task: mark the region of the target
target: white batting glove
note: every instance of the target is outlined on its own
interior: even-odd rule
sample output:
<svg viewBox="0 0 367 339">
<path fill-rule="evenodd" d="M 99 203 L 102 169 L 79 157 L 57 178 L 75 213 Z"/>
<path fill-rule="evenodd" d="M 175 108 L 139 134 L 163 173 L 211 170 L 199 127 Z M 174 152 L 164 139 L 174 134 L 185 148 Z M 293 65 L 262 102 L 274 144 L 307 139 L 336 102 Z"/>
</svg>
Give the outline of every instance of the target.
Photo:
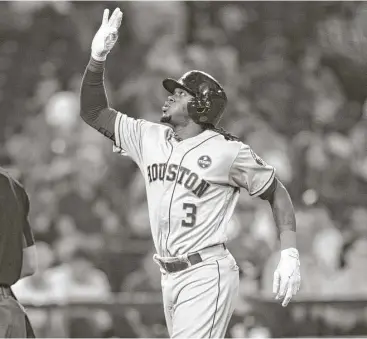
<svg viewBox="0 0 367 339">
<path fill-rule="evenodd" d="M 118 38 L 118 30 L 121 24 L 123 14 L 119 8 L 116 8 L 109 19 L 109 10 L 107 9 L 104 10 L 102 23 L 99 29 L 95 35 L 92 42 L 91 49 L 91 54 L 93 58 L 98 61 L 102 61 L 106 60 L 107 55 L 112 49 L 116 42 Z"/>
<path fill-rule="evenodd" d="M 301 282 L 300 268 L 299 253 L 297 249 L 293 248 L 289 248 L 281 251 L 281 257 L 278 265 L 274 273 L 273 289 L 273 293 L 277 293 L 276 294 L 275 300 L 283 300 L 282 304 L 283 308 L 287 306 L 293 296 L 299 291 Z"/>
</svg>

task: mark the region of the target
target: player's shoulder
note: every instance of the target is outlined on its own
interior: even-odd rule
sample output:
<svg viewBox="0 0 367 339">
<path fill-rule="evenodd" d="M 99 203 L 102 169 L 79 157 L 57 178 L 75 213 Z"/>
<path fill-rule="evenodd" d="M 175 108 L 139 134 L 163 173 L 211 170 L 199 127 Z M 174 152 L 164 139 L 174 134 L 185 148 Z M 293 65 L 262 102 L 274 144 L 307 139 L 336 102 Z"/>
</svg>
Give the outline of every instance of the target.
<svg viewBox="0 0 367 339">
<path fill-rule="evenodd" d="M 167 138 L 172 132 L 173 131 L 171 126 L 167 124 L 154 122 L 153 122 L 145 120 L 147 124 L 147 131 L 149 132 L 150 136 L 150 137 L 154 136 Z"/>
<path fill-rule="evenodd" d="M 232 163 L 237 156 L 239 152 L 241 145 L 241 141 L 237 140 L 230 140 L 226 139 L 223 135 L 217 132 L 213 131 L 208 132 L 213 135 L 209 142 L 205 147 L 210 151 L 214 150 L 217 157 L 221 159 L 225 163 Z"/>
<path fill-rule="evenodd" d="M 132 117 L 127 115 L 127 114 L 117 111 L 116 110 L 117 114 L 116 124 L 123 124 L 131 126 L 132 128 L 136 128 L 140 129 L 143 133 L 144 135 L 146 132 L 155 133 L 163 133 L 167 132 L 170 128 L 170 127 L 164 124 L 156 122 L 151 121 L 147 119 L 138 117 Z"/>
<path fill-rule="evenodd" d="M 158 130 L 163 130 L 168 129 L 171 127 L 167 124 L 166 124 L 158 122 L 154 122 L 145 118 L 135 117 L 137 118 L 131 117 L 130 117 L 124 113 L 120 112 L 118 112 L 122 117 L 124 119 L 128 119 L 136 122 L 147 127 Z"/>
<path fill-rule="evenodd" d="M 2 167 L 0 167 L 0 178 L 1 184 L 10 184 L 16 187 L 18 190 L 26 192 L 23 186 L 11 173 L 8 172 L 10 171 Z M 13 170 L 12 168 L 11 170 Z"/>
<path fill-rule="evenodd" d="M 214 142 L 215 142 L 220 146 L 227 149 L 239 150 L 240 148 L 245 147 L 247 146 L 239 139 L 235 138 L 231 139 L 227 139 L 224 135 L 217 132 L 213 132 L 218 134 L 216 138 L 214 138 Z"/>
<path fill-rule="evenodd" d="M 251 157 L 255 159 L 256 160 L 258 160 L 258 155 L 255 153 L 250 145 L 241 141 L 237 143 L 238 150 L 237 157 L 242 159 L 245 158 Z"/>
<path fill-rule="evenodd" d="M 229 147 L 235 148 L 235 149 L 243 151 L 250 151 L 252 147 L 241 140 L 236 138 L 237 139 L 226 139 L 225 136 L 222 135 L 220 139 L 222 143 L 223 143 Z"/>
<path fill-rule="evenodd" d="M 230 157 L 234 159 L 237 158 L 247 158 L 251 156 L 256 159 L 258 157 L 257 156 L 252 149 L 250 145 L 238 139 L 229 140 L 224 137 L 226 136 L 221 135 L 214 139 L 216 139 L 216 144 L 213 145 L 217 151 L 223 155 L 227 155 L 227 157 Z"/>
</svg>

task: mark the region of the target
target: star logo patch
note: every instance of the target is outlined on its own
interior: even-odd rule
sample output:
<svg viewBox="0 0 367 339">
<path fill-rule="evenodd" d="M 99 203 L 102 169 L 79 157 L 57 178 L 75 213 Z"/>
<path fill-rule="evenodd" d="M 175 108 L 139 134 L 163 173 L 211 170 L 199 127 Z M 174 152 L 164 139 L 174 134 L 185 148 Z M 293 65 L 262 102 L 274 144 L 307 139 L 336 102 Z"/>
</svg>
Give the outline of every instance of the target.
<svg viewBox="0 0 367 339">
<path fill-rule="evenodd" d="M 202 156 L 198 159 L 198 163 L 199 167 L 203 168 L 203 169 L 207 168 L 211 165 L 212 161 L 210 157 L 206 155 L 203 156 Z"/>
<path fill-rule="evenodd" d="M 266 162 L 261 158 L 251 149 L 250 150 L 251 154 L 254 159 L 258 165 L 259 164 L 261 166 L 266 166 Z"/>
</svg>

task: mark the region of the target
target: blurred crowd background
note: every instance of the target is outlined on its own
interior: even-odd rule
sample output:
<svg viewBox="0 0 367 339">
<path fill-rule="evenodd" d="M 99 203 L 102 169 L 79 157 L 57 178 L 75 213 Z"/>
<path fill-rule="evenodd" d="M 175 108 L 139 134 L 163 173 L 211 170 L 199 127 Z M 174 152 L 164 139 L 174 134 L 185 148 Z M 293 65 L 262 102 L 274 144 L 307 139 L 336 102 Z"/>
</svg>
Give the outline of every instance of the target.
<svg viewBox="0 0 367 339">
<path fill-rule="evenodd" d="M 143 179 L 135 164 L 130 159 L 114 155 L 111 142 L 82 122 L 79 116 L 79 92 L 82 76 L 89 59 L 91 41 L 101 22 L 103 9 L 119 6 L 124 13 L 119 41 L 107 59 L 106 83 L 111 106 L 131 116 L 158 122 L 167 95 L 160 83 L 166 77 L 177 77 L 191 69 L 200 69 L 213 75 L 223 84 L 229 98 L 228 112 L 220 124 L 247 143 L 267 162 L 276 168 L 277 174 L 291 194 L 296 212 L 301 260 L 302 284 L 299 299 L 367 299 L 367 107 L 365 103 L 367 83 L 367 2 L 193 2 L 87 2 L 58 1 L 52 2 L 0 2 L 0 166 L 12 167 L 12 172 L 25 186 L 31 201 L 30 219 L 39 251 L 40 270 L 34 277 L 23 279 L 13 289 L 21 301 L 29 305 L 29 313 L 38 337 L 162 337 L 167 336 L 162 307 L 149 308 L 149 292 L 160 293 L 160 273 L 152 258 L 153 253 Z M 237 259 L 241 270 L 241 296 L 228 333 L 230 337 L 265 337 L 274 335 L 272 322 L 262 319 L 250 299 L 255 296 L 267 296 L 271 291 L 273 273 L 279 257 L 275 227 L 268 204 L 243 192 L 231 223 L 229 248 Z M 367 314 L 328 308 L 327 312 L 314 309 L 310 319 L 333 329 L 333 334 L 367 334 Z M 320 335 L 320 326 L 315 330 L 294 301 L 291 319 L 299 322 L 298 331 L 290 336 Z M 126 304 L 115 312 L 97 306 L 113 302 L 135 292 L 140 302 Z M 76 308 L 64 314 L 69 302 L 91 302 L 97 304 L 92 308 Z M 43 309 L 50 302 L 59 307 Z M 280 314 L 280 305 L 271 312 Z"/>
</svg>

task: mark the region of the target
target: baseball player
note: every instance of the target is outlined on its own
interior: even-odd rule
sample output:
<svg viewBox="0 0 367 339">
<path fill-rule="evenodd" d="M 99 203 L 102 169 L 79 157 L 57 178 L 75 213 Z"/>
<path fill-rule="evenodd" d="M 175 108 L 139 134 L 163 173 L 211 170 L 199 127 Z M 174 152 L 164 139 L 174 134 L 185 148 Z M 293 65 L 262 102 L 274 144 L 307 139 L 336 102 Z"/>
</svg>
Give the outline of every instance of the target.
<svg viewBox="0 0 367 339">
<path fill-rule="evenodd" d="M 0 338 L 16 338 L 35 337 L 32 327 L 26 314 L 24 308 L 20 305 L 10 287 L 20 279 L 32 275 L 36 272 L 37 264 L 36 248 L 34 242 L 34 238 L 28 221 L 29 203 L 28 196 L 22 185 L 9 174 L 4 168 L 0 168 Z"/>
<path fill-rule="evenodd" d="M 241 187 L 251 195 L 269 201 L 280 234 L 281 258 L 274 275 L 274 292 L 285 307 L 300 288 L 299 254 L 296 248 L 295 233 L 296 228 L 293 207 L 288 192 L 276 177 L 274 168 L 266 163 L 252 151 L 250 147 L 222 129 L 216 127 L 225 109 L 227 98 L 222 86 L 211 76 L 201 71 L 189 71 L 178 80 L 164 79 L 163 86 L 170 94 L 162 109 L 161 123 L 154 123 L 139 119 L 134 119 L 109 107 L 103 81 L 106 58 L 117 40 L 122 17 L 121 10 L 117 7 L 109 19 L 109 10 L 104 11 L 102 23 L 92 42 L 90 59 L 83 78 L 81 92 L 81 117 L 88 124 L 113 141 L 114 151 L 135 161 L 145 179 L 151 229 L 156 252 L 153 258 L 162 271 L 162 287 L 164 310 L 169 333 L 172 338 L 181 337 L 224 337 L 230 319 L 238 297 L 239 271 L 235 260 L 226 247 L 226 228 L 235 207 Z"/>
</svg>

